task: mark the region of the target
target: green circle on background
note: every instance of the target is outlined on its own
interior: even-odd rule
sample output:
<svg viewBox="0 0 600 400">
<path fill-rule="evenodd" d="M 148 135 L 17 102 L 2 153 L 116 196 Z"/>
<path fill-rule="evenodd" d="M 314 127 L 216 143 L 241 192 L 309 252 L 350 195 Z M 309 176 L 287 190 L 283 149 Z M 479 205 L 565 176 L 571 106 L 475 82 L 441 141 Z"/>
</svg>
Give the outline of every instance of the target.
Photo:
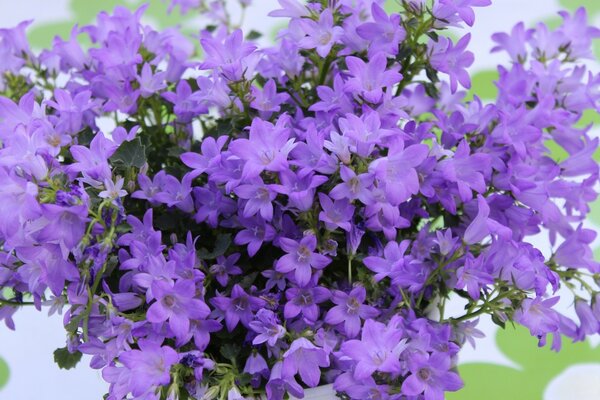
<svg viewBox="0 0 600 400">
<path fill-rule="evenodd" d="M 0 389 L 1 389 L 5 386 L 8 381 L 9 375 L 9 369 L 8 365 L 5 360 L 0 357 Z"/>
</svg>

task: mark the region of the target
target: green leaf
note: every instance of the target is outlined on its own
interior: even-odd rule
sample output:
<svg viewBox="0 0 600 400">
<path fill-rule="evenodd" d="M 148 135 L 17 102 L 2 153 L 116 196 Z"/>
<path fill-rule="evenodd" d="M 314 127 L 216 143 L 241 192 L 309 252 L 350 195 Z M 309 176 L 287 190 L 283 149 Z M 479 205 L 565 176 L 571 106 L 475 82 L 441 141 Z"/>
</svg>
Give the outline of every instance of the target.
<svg viewBox="0 0 600 400">
<path fill-rule="evenodd" d="M 135 138 L 133 141 L 123 142 L 110 159 L 112 163 L 121 164 L 127 167 L 133 167 L 140 168 L 146 163 L 145 146 L 141 142 L 140 138 Z"/>
<path fill-rule="evenodd" d="M 204 248 L 200 249 L 198 253 L 199 257 L 203 259 L 214 259 L 224 254 L 227 249 L 231 244 L 231 234 L 219 234 L 215 241 L 215 246 L 214 251 L 210 252 Z"/>
<path fill-rule="evenodd" d="M 1 389 L 5 386 L 8 381 L 10 373 L 9 374 L 9 369 L 8 365 L 5 360 L 0 357 L 0 389 Z"/>
<path fill-rule="evenodd" d="M 263 36 L 262 33 L 259 32 L 254 30 L 252 30 L 246 35 L 246 39 L 252 41 L 252 40 L 256 40 Z"/>
<path fill-rule="evenodd" d="M 236 360 L 241 350 L 241 347 L 236 344 L 228 343 L 227 343 L 220 347 L 220 352 L 223 357 L 227 359 L 233 363 L 235 363 Z"/>
<path fill-rule="evenodd" d="M 74 368 L 82 358 L 82 353 L 78 351 L 74 353 L 69 352 L 67 348 L 63 347 L 64 348 L 59 348 L 54 351 L 54 360 L 58 365 L 60 369 L 64 369 L 68 370 Z"/>
</svg>

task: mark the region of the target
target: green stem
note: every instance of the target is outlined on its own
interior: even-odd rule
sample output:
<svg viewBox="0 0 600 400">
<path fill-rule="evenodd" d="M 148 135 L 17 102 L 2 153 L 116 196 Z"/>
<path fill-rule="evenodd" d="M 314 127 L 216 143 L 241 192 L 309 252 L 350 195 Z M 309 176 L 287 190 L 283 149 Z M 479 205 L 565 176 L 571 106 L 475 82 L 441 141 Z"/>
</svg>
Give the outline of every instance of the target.
<svg viewBox="0 0 600 400">
<path fill-rule="evenodd" d="M 10 300 L 0 299 L 0 306 L 13 306 L 11 307 L 20 306 L 27 306 L 36 304 L 32 302 L 21 302 Z"/>
</svg>

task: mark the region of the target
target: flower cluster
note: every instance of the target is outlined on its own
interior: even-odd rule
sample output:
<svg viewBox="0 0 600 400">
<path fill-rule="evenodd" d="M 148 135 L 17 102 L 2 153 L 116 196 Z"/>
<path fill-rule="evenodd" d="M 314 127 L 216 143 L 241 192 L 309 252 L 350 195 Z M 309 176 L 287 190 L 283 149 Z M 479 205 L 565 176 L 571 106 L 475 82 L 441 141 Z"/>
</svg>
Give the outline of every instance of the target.
<svg viewBox="0 0 600 400">
<path fill-rule="evenodd" d="M 589 247 L 596 233 L 581 226 L 597 193 L 598 166 L 592 157 L 599 143 L 580 122 L 587 111 L 600 111 L 600 75 L 585 68 L 592 41 L 600 31 L 587 25 L 585 10 L 563 15 L 559 28 L 516 26 L 510 34 L 496 34 L 494 51 L 505 51 L 513 62 L 499 67 L 498 96 L 493 102 L 464 99 L 474 55 L 468 51 L 469 33 L 454 41 L 444 32 L 474 23 L 473 7 L 489 5 L 489 0 L 402 0 L 399 13 L 386 13 L 380 0 L 281 1 L 271 15 L 289 20 L 273 47 L 263 48 L 226 21 L 200 31 L 201 60 L 194 58 L 197 45 L 174 28 L 160 33 L 140 22 L 145 9 L 98 14 L 98 24 L 74 29 L 69 40 L 55 38 L 52 48 L 35 55 L 25 40 L 26 23 L 0 33 L 2 55 L 0 111 L 0 319 L 13 329 L 12 315 L 26 304 L 63 313 L 68 345 L 56 353 L 57 362 L 65 368 L 84 353 L 110 386 L 106 399 L 222 399 L 302 397 L 304 388 L 330 383 L 347 399 L 440 399 L 463 386 L 455 367 L 460 347 L 482 335 L 476 328 L 477 317 L 488 314 L 499 325 L 514 321 L 527 327 L 543 346 L 549 334 L 557 351 L 563 335 L 577 341 L 600 330 L 600 264 L 594 261 Z M 560 286 L 574 291 L 577 321 L 555 310 Z M 224 13 L 224 2 L 178 1 L 172 3 L 183 11 L 199 8 Z M 548 258 L 529 241 L 532 235 L 545 234 L 554 249 Z M 446 315 L 447 301 L 464 301 L 464 314 Z M 80 35 L 89 36 L 90 49 L 78 44 Z"/>
</svg>

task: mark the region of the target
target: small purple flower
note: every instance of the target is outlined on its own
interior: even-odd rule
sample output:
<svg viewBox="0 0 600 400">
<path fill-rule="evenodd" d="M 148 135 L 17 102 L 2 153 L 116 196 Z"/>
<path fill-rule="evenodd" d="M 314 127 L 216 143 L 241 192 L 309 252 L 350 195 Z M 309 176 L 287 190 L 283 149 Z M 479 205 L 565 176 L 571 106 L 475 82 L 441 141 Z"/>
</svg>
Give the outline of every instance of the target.
<svg viewBox="0 0 600 400">
<path fill-rule="evenodd" d="M 420 144 L 416 144 L 405 148 L 402 144 L 389 150 L 388 156 L 377 159 L 371 163 L 369 169 L 381 182 L 385 182 L 385 191 L 388 201 L 393 205 L 397 205 L 408 199 L 412 195 L 418 193 L 420 187 L 418 174 L 415 168 L 425 161 L 429 153 L 429 149 L 426 145 Z"/>
<path fill-rule="evenodd" d="M 293 341 L 289 349 L 283 355 L 283 375 L 288 376 L 293 376 L 299 373 L 300 377 L 305 384 L 310 387 L 314 387 L 318 385 L 320 380 L 321 375 L 320 368 L 329 367 L 330 363 L 327 352 L 311 343 L 308 339 L 301 337 Z"/>
<path fill-rule="evenodd" d="M 249 322 L 249 327 L 258 334 L 252 341 L 253 346 L 266 342 L 269 346 L 274 347 L 278 341 L 285 335 L 286 331 L 284 327 L 280 325 L 277 317 L 271 310 L 262 309 L 257 312 L 254 321 Z"/>
<path fill-rule="evenodd" d="M 331 261 L 329 258 L 316 252 L 317 240 L 315 236 L 311 234 L 304 237 L 298 242 L 294 240 L 286 238 L 281 238 L 279 242 L 282 249 L 288 253 L 279 259 L 276 264 L 275 268 L 278 272 L 287 273 L 294 271 L 294 277 L 298 285 L 303 286 L 309 283 L 312 275 L 312 268 L 319 270 L 328 265 Z"/>
<path fill-rule="evenodd" d="M 338 290 L 334 290 L 331 300 L 336 305 L 328 311 L 324 319 L 326 323 L 334 325 L 344 323 L 344 334 L 349 338 L 354 338 L 359 334 L 361 327 L 361 319 L 365 320 L 377 317 L 381 313 L 375 308 L 364 304 L 366 297 L 366 289 L 362 286 L 357 286 L 348 294 Z"/>
<path fill-rule="evenodd" d="M 335 200 L 339 200 L 345 198 L 349 200 L 359 199 L 363 204 L 371 204 L 374 200 L 371 189 L 374 179 L 371 173 L 365 173 L 358 175 L 351 169 L 343 165 L 340 168 L 340 175 L 343 181 L 343 182 L 334 187 L 329 194 L 330 197 Z"/>
<path fill-rule="evenodd" d="M 260 213 L 261 217 L 267 221 L 271 221 L 273 217 L 273 205 L 272 201 L 276 198 L 276 193 L 271 190 L 269 186 L 265 185 L 260 178 L 257 178 L 256 182 L 252 184 L 242 185 L 238 186 L 234 189 L 234 193 L 242 199 L 246 200 L 243 212 L 243 217 L 248 218 Z"/>
<path fill-rule="evenodd" d="M 140 396 L 144 394 L 151 388 L 161 385 L 168 385 L 171 379 L 170 372 L 171 367 L 179 361 L 178 353 L 170 347 L 161 345 L 141 338 L 138 342 L 140 350 L 131 350 L 121 353 L 118 360 L 130 371 L 128 386 L 134 396 Z"/>
<path fill-rule="evenodd" d="M 263 171 L 272 171 L 276 172 L 286 170 L 288 167 L 287 155 L 295 146 L 294 139 L 289 139 L 289 130 L 281 126 L 279 122 L 276 126 L 259 118 L 254 118 L 250 127 L 249 139 L 237 139 L 230 143 L 229 148 L 234 155 L 245 161 L 242 175 L 242 179 L 256 177 Z M 283 122 L 283 118 L 278 121 Z"/>
<path fill-rule="evenodd" d="M 276 192 L 284 194 L 288 196 L 288 205 L 296 208 L 301 211 L 307 211 L 312 207 L 314 199 L 315 189 L 324 183 L 329 179 L 326 176 L 313 174 L 314 173 L 301 174 L 297 174 L 291 171 L 282 171 L 280 174 L 280 178 L 281 184 L 273 184 L 269 187 Z"/>
<path fill-rule="evenodd" d="M 242 272 L 241 268 L 235 265 L 240 257 L 240 253 L 234 253 L 226 257 L 222 256 L 217 257 L 216 264 L 213 264 L 209 269 L 210 273 L 213 274 L 221 286 L 227 286 L 230 276 L 235 275 L 240 275 Z"/>
<path fill-rule="evenodd" d="M 257 253 L 265 241 L 269 242 L 273 240 L 275 236 L 275 229 L 259 217 L 255 217 L 250 219 L 244 220 L 244 225 L 245 229 L 241 230 L 234 238 L 234 243 L 240 245 L 247 245 L 248 256 L 252 257 Z"/>
<path fill-rule="evenodd" d="M 287 319 L 291 319 L 301 314 L 305 320 L 312 323 L 317 321 L 319 314 L 319 308 L 318 304 L 322 303 L 330 298 L 330 291 L 323 287 L 318 286 L 312 287 L 311 286 L 303 288 L 290 288 L 285 291 L 286 295 L 287 301 L 284 307 L 284 317 Z"/>
<path fill-rule="evenodd" d="M 332 12 L 330 8 L 327 8 L 320 14 L 318 22 L 310 19 L 300 19 L 301 27 L 307 36 L 299 41 L 299 47 L 306 49 L 311 49 L 316 48 L 317 54 L 322 57 L 326 57 L 330 52 L 332 47 L 344 33 L 343 28 L 334 25 L 334 20 Z"/>
<path fill-rule="evenodd" d="M 453 237 L 452 232 L 450 228 L 443 231 L 439 230 L 436 231 L 436 237 L 435 241 L 439 248 L 440 254 L 446 256 L 452 253 L 455 249 L 456 244 L 458 241 L 459 237 Z"/>
<path fill-rule="evenodd" d="M 281 108 L 281 104 L 285 102 L 289 99 L 289 95 L 286 93 L 277 93 L 276 84 L 274 80 L 270 79 L 264 86 L 262 90 L 252 87 L 252 93 L 253 99 L 249 106 L 260 112 L 261 118 L 268 119 L 274 112 L 278 112 Z"/>
<path fill-rule="evenodd" d="M 242 287 L 236 284 L 233 288 L 231 293 L 231 297 L 227 297 L 219 295 L 211 299 L 212 304 L 221 311 L 225 313 L 225 320 L 228 331 L 233 331 L 240 321 L 245 327 L 249 327 L 250 323 L 254 317 L 254 312 L 260 309 L 266 305 L 265 301 L 257 297 L 251 295 L 245 292 Z"/>
<path fill-rule="evenodd" d="M 448 354 L 444 353 L 433 353 L 432 355 L 415 352 L 408 356 L 408 366 L 411 373 L 404 381 L 401 389 L 403 394 L 410 396 L 424 395 L 424 400 L 444 400 L 444 391 L 456 391 L 462 388 L 464 384 L 457 373 L 450 371 L 451 364 L 451 360 Z"/>
<path fill-rule="evenodd" d="M 450 87 L 453 94 L 457 89 L 457 82 L 467 89 L 471 87 L 471 81 L 468 73 L 466 69 L 472 65 L 474 61 L 474 56 L 472 52 L 465 50 L 470 40 L 470 33 L 464 36 L 454 45 L 451 39 L 444 37 L 439 37 L 437 42 L 430 42 L 431 52 L 431 56 L 430 61 L 432 66 L 441 72 L 445 73 L 449 76 L 450 82 Z"/>
<path fill-rule="evenodd" d="M 120 177 L 114 183 L 112 179 L 104 179 L 104 186 L 105 190 L 99 192 L 98 196 L 101 198 L 116 200 L 127 195 L 127 191 L 122 189 L 124 182 L 124 178 Z"/>
<path fill-rule="evenodd" d="M 160 323 L 168 321 L 170 328 L 177 338 L 183 338 L 188 334 L 190 327 L 190 320 L 194 320 L 206 318 L 210 314 L 210 310 L 204 302 L 196 298 L 196 290 L 194 282 L 189 280 L 179 280 L 173 284 L 162 280 L 155 280 L 152 284 L 152 295 L 156 300 L 149 308 L 147 314 L 148 321 L 154 323 Z"/>
<path fill-rule="evenodd" d="M 303 388 L 297 383 L 293 375 L 286 371 L 284 372 L 283 363 L 280 361 L 275 363 L 271 370 L 271 374 L 268 382 L 266 386 L 266 391 L 268 399 L 277 400 L 283 400 L 284 396 L 288 393 L 300 398 L 304 396 Z M 279 0 L 282 1 L 286 0 Z"/>
<path fill-rule="evenodd" d="M 360 95 L 367 101 L 375 104 L 381 101 L 383 94 L 383 88 L 390 87 L 397 83 L 402 79 L 402 75 L 394 67 L 387 69 L 387 58 L 384 53 L 380 52 L 370 58 L 369 62 L 367 63 L 359 58 L 351 56 L 345 58 L 351 77 L 346 83 L 346 90 L 353 94 Z"/>
<path fill-rule="evenodd" d="M 325 223 L 326 228 L 329 230 L 336 230 L 338 227 L 350 233 L 352 221 L 354 214 L 355 207 L 346 199 L 332 201 L 330 197 L 323 193 L 319 193 L 319 198 L 320 204 L 323 210 L 319 214 L 319 220 Z"/>
<path fill-rule="evenodd" d="M 371 319 L 365 321 L 362 331 L 361 340 L 349 340 L 341 344 L 341 353 L 356 363 L 354 371 L 354 377 L 359 380 L 366 379 L 370 377 L 375 371 L 386 372 L 397 376 L 402 370 L 400 359 L 400 355 L 407 347 L 403 331 L 391 323 L 389 326 Z"/>
<path fill-rule="evenodd" d="M 374 21 L 365 23 L 357 27 L 356 31 L 361 38 L 369 40 L 371 42 L 368 49 L 370 57 L 379 52 L 381 52 L 392 55 L 396 55 L 398 51 L 398 44 L 406 38 L 406 32 L 402 26 L 400 15 L 396 14 L 388 15 L 380 5 L 374 2 L 371 6 L 371 13 Z"/>
</svg>

